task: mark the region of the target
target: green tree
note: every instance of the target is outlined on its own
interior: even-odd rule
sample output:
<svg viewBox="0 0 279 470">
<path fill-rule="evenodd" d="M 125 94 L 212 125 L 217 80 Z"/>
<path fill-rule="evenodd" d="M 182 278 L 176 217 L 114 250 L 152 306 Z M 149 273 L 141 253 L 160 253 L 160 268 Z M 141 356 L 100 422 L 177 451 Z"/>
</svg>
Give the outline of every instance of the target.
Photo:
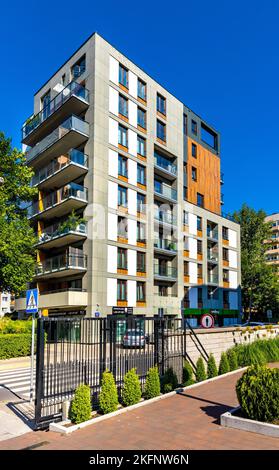
<svg viewBox="0 0 279 470">
<path fill-rule="evenodd" d="M 113 375 L 110 371 L 107 370 L 103 372 L 101 383 L 101 390 L 99 396 L 99 405 L 100 411 L 104 414 L 106 414 L 117 410 L 118 404 L 118 396 L 117 389 Z"/>
<path fill-rule="evenodd" d="M 230 366 L 227 355 L 224 351 L 221 355 L 220 363 L 219 364 L 218 375 L 221 375 L 230 372 Z"/>
<path fill-rule="evenodd" d="M 279 286 L 278 279 L 274 267 L 266 264 L 265 253 L 267 246 L 265 242 L 270 239 L 271 233 L 271 228 L 270 224 L 265 222 L 266 213 L 262 210 L 256 211 L 244 204 L 241 209 L 233 214 L 235 221 L 241 224 L 241 252 L 242 284 L 242 305 L 250 321 L 252 311 L 261 312 L 266 312 L 267 309 L 278 310 L 279 306 Z"/>
<path fill-rule="evenodd" d="M 141 388 L 139 378 L 136 372 L 136 368 L 134 368 L 126 372 L 124 376 L 124 380 L 122 394 L 122 399 L 125 406 L 128 406 L 133 405 L 139 402 L 141 398 L 142 393 L 141 392 Z"/>
<path fill-rule="evenodd" d="M 73 400 L 71 404 L 69 415 L 70 418 L 73 423 L 78 424 L 88 420 L 91 418 L 91 402 L 90 387 L 84 384 L 80 384 L 75 391 Z"/>
<path fill-rule="evenodd" d="M 199 357 L 196 364 L 196 373 L 195 371 L 196 376 L 196 380 L 197 382 L 201 382 L 207 379 L 207 377 L 204 362 L 202 358 L 203 357 Z"/>
<path fill-rule="evenodd" d="M 144 396 L 146 399 L 150 399 L 160 395 L 160 379 L 159 375 L 158 368 L 157 366 L 150 368 L 147 373 L 146 381 L 144 391 Z"/>
<path fill-rule="evenodd" d="M 17 294 L 26 289 L 26 283 L 32 279 L 35 265 L 34 246 L 36 239 L 34 232 L 29 223 L 26 216 L 26 210 L 23 203 L 29 203 L 37 192 L 36 188 L 31 188 L 30 183 L 33 173 L 31 169 L 25 165 L 26 159 L 23 153 L 17 150 L 12 148 L 10 139 L 5 138 L 4 134 L 0 131 L 0 176 L 1 180 L 0 189 L 0 291 L 10 291 Z"/>
<path fill-rule="evenodd" d="M 207 376 L 209 379 L 217 376 L 218 374 L 218 372 L 216 364 L 215 359 L 212 353 L 209 356 L 208 362 L 207 365 Z"/>
</svg>

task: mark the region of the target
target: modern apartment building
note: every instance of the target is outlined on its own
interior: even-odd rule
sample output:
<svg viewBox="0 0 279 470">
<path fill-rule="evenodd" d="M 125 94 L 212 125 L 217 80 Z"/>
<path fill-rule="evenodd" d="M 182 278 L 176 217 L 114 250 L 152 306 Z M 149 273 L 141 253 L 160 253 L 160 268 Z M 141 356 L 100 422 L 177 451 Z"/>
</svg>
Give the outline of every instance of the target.
<svg viewBox="0 0 279 470">
<path fill-rule="evenodd" d="M 27 147 L 27 165 L 34 167 L 35 173 L 32 184 L 38 188 L 38 198 L 28 209 L 28 216 L 38 233 L 38 263 L 35 277 L 31 287 L 39 287 L 39 308 L 47 309 L 49 315 L 66 314 L 106 316 L 113 314 L 188 316 L 195 325 L 203 312 L 212 312 L 220 324 L 234 322 L 240 308 L 240 230 L 237 224 L 221 215 L 222 199 L 221 189 L 223 181 L 220 162 L 220 134 L 157 82 L 95 32 L 37 92 L 34 99 L 34 114 L 23 124 L 22 141 Z M 80 218 L 78 224 L 69 222 L 73 209 Z M 17 299 L 17 308 L 24 311 L 25 299 Z"/>
<path fill-rule="evenodd" d="M 8 292 L 0 292 L 0 317 L 4 316 L 6 313 L 10 313 L 14 311 L 15 305 L 14 296 L 12 295 Z"/>
<path fill-rule="evenodd" d="M 266 252 L 266 259 L 267 263 L 276 266 L 279 276 L 279 213 L 275 213 L 271 215 L 266 217 L 266 222 L 271 222 L 272 226 L 271 231 L 272 229 L 272 234 L 271 238 L 268 242 L 268 248 Z"/>
</svg>

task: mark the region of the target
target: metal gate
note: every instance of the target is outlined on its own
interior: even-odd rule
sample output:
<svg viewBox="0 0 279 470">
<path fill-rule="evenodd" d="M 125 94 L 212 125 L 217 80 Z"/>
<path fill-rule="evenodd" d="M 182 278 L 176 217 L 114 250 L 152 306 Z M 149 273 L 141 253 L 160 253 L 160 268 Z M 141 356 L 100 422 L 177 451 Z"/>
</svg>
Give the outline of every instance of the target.
<svg viewBox="0 0 279 470">
<path fill-rule="evenodd" d="M 172 367 L 178 378 L 178 382 L 182 383 L 182 374 L 183 362 L 186 356 L 186 331 L 184 323 L 181 319 L 142 318 L 129 316 L 121 318 L 117 317 L 97 318 L 42 318 L 38 320 L 37 332 L 36 381 L 35 417 L 36 428 L 48 427 L 49 422 L 62 420 L 62 403 L 72 398 L 75 390 L 79 384 L 84 383 L 89 385 L 91 390 L 93 409 L 97 409 L 102 375 L 103 371 L 107 369 L 112 372 L 120 395 L 125 373 L 132 368 L 136 367 L 143 388 L 148 369 L 157 364 L 161 377 L 168 368 Z"/>
</svg>

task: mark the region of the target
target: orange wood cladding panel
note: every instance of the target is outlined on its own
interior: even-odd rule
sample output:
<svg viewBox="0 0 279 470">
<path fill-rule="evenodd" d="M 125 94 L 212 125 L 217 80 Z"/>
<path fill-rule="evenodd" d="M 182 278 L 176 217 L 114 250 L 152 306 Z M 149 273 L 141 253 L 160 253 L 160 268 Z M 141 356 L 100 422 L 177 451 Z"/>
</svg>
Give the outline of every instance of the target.
<svg viewBox="0 0 279 470">
<path fill-rule="evenodd" d="M 209 210 L 220 215 L 221 207 L 220 201 L 221 197 L 220 184 L 220 159 L 214 154 L 192 139 L 188 138 L 188 153 L 187 168 L 188 190 L 188 201 L 197 204 L 197 193 L 204 195 L 204 208 Z M 197 181 L 192 181 L 192 166 L 197 169 Z M 192 156 L 192 142 L 197 146 L 197 158 Z"/>
</svg>

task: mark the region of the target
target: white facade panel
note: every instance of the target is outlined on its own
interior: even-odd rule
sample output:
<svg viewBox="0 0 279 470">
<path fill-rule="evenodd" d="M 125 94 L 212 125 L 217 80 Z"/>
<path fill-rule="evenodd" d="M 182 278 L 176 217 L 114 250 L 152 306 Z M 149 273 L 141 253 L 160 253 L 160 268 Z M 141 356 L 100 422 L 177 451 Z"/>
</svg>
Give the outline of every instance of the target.
<svg viewBox="0 0 279 470">
<path fill-rule="evenodd" d="M 135 250 L 128 249 L 128 275 L 136 276 L 137 270 L 137 251 Z"/>
<path fill-rule="evenodd" d="M 238 293 L 236 292 L 229 292 L 229 299 L 230 309 L 238 309 Z"/>
<path fill-rule="evenodd" d="M 229 250 L 228 255 L 229 253 L 229 265 L 230 267 L 237 268 L 237 252 L 232 250 Z"/>
<path fill-rule="evenodd" d="M 135 307 L 136 305 L 136 281 L 132 280 L 128 280 L 127 283 L 127 294 L 128 306 Z"/>
<path fill-rule="evenodd" d="M 237 232 L 234 230 L 230 229 L 228 230 L 229 246 L 230 246 L 234 248 L 237 248 Z"/>
<path fill-rule="evenodd" d="M 117 304 L 117 279 L 109 278 L 107 278 L 107 306 L 116 306 Z"/>
<path fill-rule="evenodd" d="M 114 114 L 118 116 L 119 102 L 119 95 L 118 91 L 111 87 L 109 87 L 109 111 Z"/>
<path fill-rule="evenodd" d="M 128 162 L 128 182 L 133 185 L 137 186 L 137 163 L 133 160 L 129 159 Z"/>
<path fill-rule="evenodd" d="M 118 176 L 118 154 L 117 152 L 110 149 L 109 150 L 109 160 L 108 171 L 109 175 L 114 177 L 117 178 Z"/>
<path fill-rule="evenodd" d="M 118 145 L 118 122 L 111 118 L 109 118 L 109 143 L 117 147 Z"/>
<path fill-rule="evenodd" d="M 197 263 L 191 262 L 189 262 L 189 279 L 190 283 L 197 283 Z"/>
<path fill-rule="evenodd" d="M 195 259 L 197 259 L 197 240 L 193 238 L 189 237 L 188 239 L 189 253 L 189 257 Z"/>
<path fill-rule="evenodd" d="M 238 287 L 237 277 L 237 273 L 238 272 L 234 271 L 229 270 L 229 280 L 230 288 L 235 289 Z"/>
<path fill-rule="evenodd" d="M 197 216 L 195 214 L 189 213 L 188 219 L 189 223 L 189 234 L 196 235 L 197 235 Z"/>
<path fill-rule="evenodd" d="M 110 208 L 117 209 L 118 204 L 118 184 L 114 182 L 110 181 L 108 183 L 108 207 Z"/>
<path fill-rule="evenodd" d="M 109 80 L 118 85 L 119 81 L 119 63 L 114 57 L 110 56 L 110 60 L 109 75 Z"/>
<path fill-rule="evenodd" d="M 134 190 L 129 188 L 128 191 L 128 213 L 132 215 L 137 215 L 137 192 Z"/>
<path fill-rule="evenodd" d="M 198 289 L 193 287 L 190 287 L 189 290 L 189 298 L 190 308 L 198 308 Z"/>
<path fill-rule="evenodd" d="M 110 273 L 117 273 L 117 246 L 107 245 L 107 271 Z"/>
<path fill-rule="evenodd" d="M 137 222 L 136 220 L 128 219 L 128 243 L 131 245 L 135 245 L 136 247 L 137 241 Z"/>
<path fill-rule="evenodd" d="M 137 98 L 137 77 L 133 72 L 129 70 L 128 74 L 129 88 L 129 94 L 135 98 Z"/>
<path fill-rule="evenodd" d="M 117 241 L 117 214 L 108 213 L 108 233 L 107 237 L 110 241 L 111 240 Z"/>
<path fill-rule="evenodd" d="M 128 104 L 128 108 L 129 122 L 132 126 L 137 127 L 137 106 L 133 101 L 129 100 Z"/>
<path fill-rule="evenodd" d="M 137 156 L 137 133 L 133 131 L 130 129 L 128 129 L 128 150 L 131 155 L 136 156 Z"/>
</svg>

